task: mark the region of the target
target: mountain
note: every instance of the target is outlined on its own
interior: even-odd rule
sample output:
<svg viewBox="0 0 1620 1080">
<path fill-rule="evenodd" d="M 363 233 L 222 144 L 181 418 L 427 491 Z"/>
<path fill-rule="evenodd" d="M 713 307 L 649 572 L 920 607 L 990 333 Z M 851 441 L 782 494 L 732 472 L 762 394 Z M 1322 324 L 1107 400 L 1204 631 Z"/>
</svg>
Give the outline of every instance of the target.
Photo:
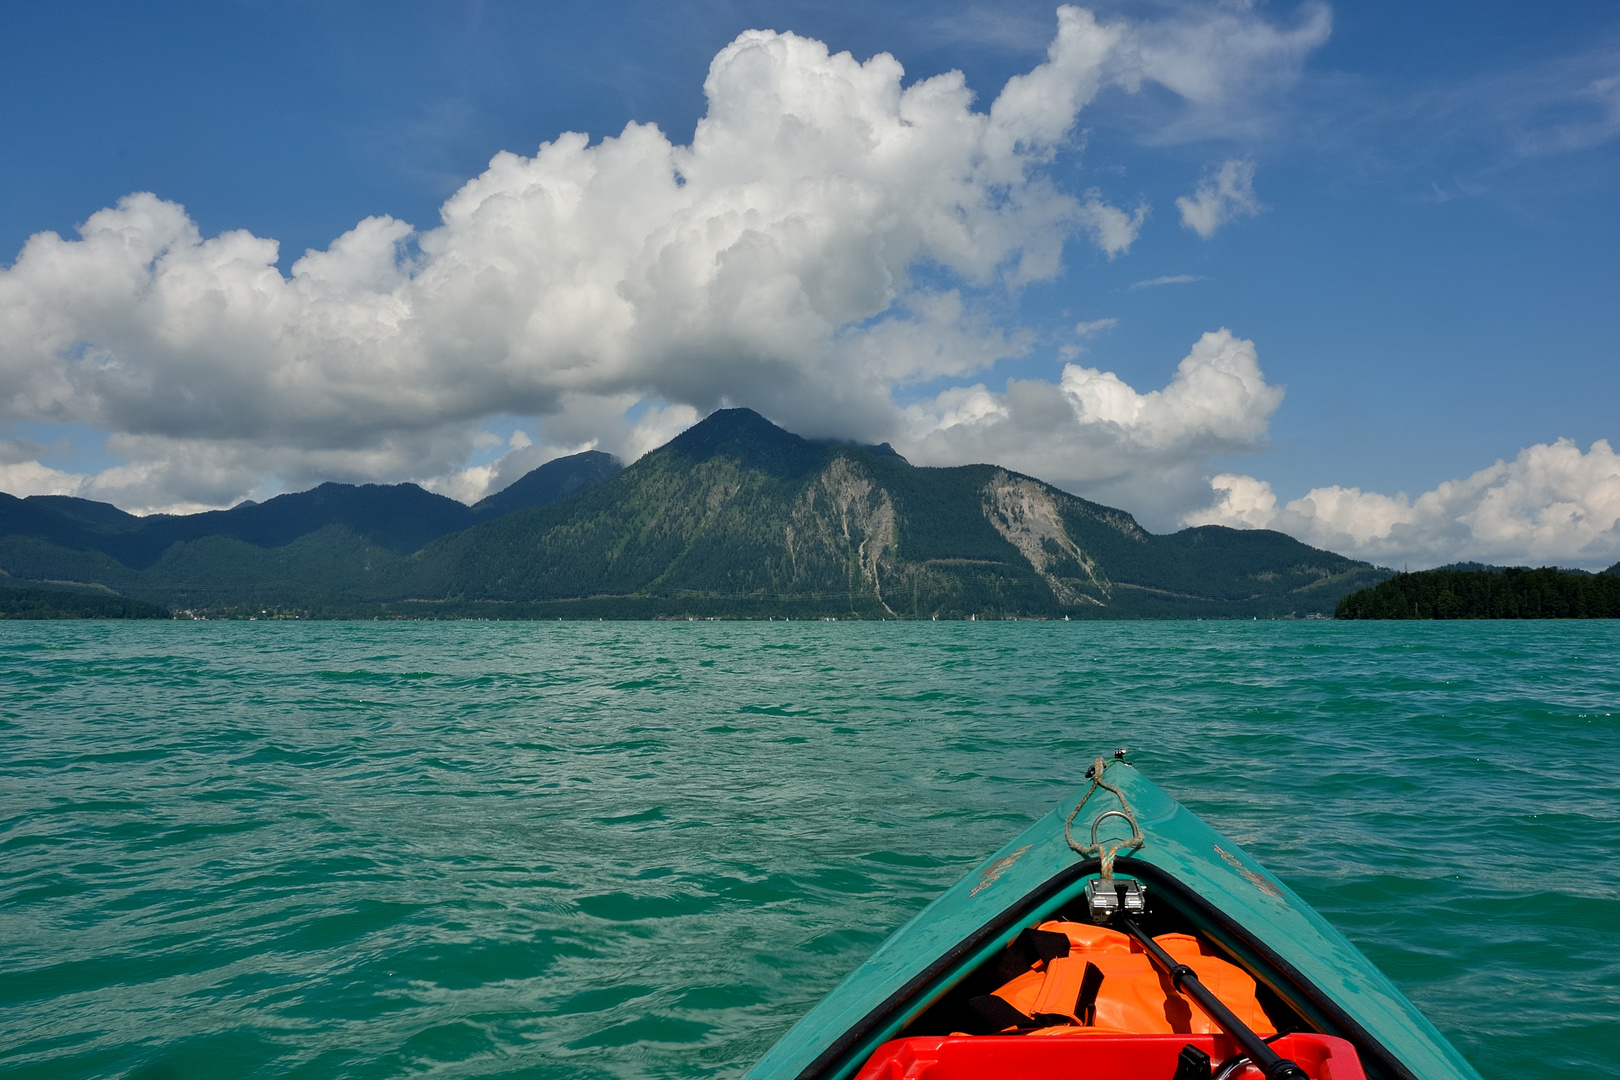
<svg viewBox="0 0 1620 1080">
<path fill-rule="evenodd" d="M 0 493 L 0 536 L 34 538 L 59 547 L 104 554 L 129 569 L 151 569 L 173 546 L 220 536 L 259 548 L 280 548 L 329 527 L 340 526 L 367 544 L 401 555 L 416 551 L 431 540 L 515 510 L 546 503 L 588 487 L 616 471 L 619 463 L 610 454 L 588 452 L 550 461 L 471 508 L 411 483 L 388 485 L 325 483 L 312 490 L 278 496 L 261 503 L 247 502 L 228 510 L 191 514 L 136 517 L 108 504 L 64 496 L 34 496 L 22 499 Z"/>
<path fill-rule="evenodd" d="M 886 449 L 815 443 L 784 431 L 747 409 L 718 413 L 572 501 L 525 510 L 441 539 L 378 575 L 372 598 L 389 602 L 432 599 L 442 604 L 530 605 L 521 613 L 539 615 L 764 615 L 892 617 L 1247 617 L 1328 612 L 1343 594 L 1386 577 L 1388 572 L 1307 546 L 1280 533 L 1202 527 L 1161 537 L 1147 532 L 1127 513 L 1072 496 L 1034 479 L 990 465 L 919 469 Z"/>
<path fill-rule="evenodd" d="M 241 505 L 228 510 L 181 516 L 156 515 L 142 519 L 143 527 L 135 534 L 142 546 L 140 562 L 119 558 L 130 565 L 150 565 L 173 543 L 218 536 L 231 538 L 259 547 L 282 547 L 303 536 L 334 525 L 343 525 L 372 544 L 400 554 L 408 554 L 435 538 L 468 527 L 474 520 L 467 505 L 409 483 L 394 485 L 353 485 L 329 482 L 307 491 L 280 495 L 262 503 Z"/>
<path fill-rule="evenodd" d="M 528 507 L 548 504 L 584 490 L 614 475 L 624 467 L 614 455 L 598 451 L 587 451 L 555 460 L 538 467 L 504 489 L 483 499 L 471 507 L 472 515 L 478 521 L 490 520 Z"/>
<path fill-rule="evenodd" d="M 4 516 L 40 515 L 31 498 L 0 506 L 0 566 L 17 577 L 94 581 L 171 607 L 257 613 L 277 610 L 332 615 L 547 617 L 743 617 L 988 618 L 1274 617 L 1330 611 L 1342 595 L 1389 577 L 1389 572 L 1302 544 L 1280 533 L 1201 527 L 1164 536 L 1148 533 L 1129 515 L 989 464 L 935 469 L 914 466 L 888 448 L 810 441 L 785 431 L 747 409 L 720 411 L 625 469 L 604 455 L 577 455 L 573 474 L 526 479 L 507 504 L 495 496 L 465 513 L 495 516 L 408 550 L 418 537 L 444 527 L 453 513 L 419 489 L 357 489 L 338 484 L 225 512 L 234 529 L 173 543 L 142 566 L 120 560 L 114 544 L 62 543 L 70 519 L 79 536 L 125 538 L 131 523 L 94 505 L 53 508 L 52 530 L 14 532 Z M 390 497 L 417 509 L 423 522 L 389 518 L 378 510 Z M 283 529 L 237 527 L 251 514 L 302 497 L 265 520 Z M 568 490 L 577 493 L 539 505 L 521 504 Z"/>
</svg>

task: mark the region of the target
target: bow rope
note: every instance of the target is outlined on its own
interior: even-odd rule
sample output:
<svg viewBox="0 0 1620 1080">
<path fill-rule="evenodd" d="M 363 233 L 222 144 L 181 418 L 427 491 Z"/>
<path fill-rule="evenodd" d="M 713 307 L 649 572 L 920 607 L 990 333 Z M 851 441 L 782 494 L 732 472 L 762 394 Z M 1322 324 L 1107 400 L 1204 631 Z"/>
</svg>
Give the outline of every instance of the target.
<svg viewBox="0 0 1620 1080">
<path fill-rule="evenodd" d="M 1104 773 L 1110 762 L 1099 756 L 1088 773 L 1092 780 L 1092 784 L 1066 820 L 1064 830 L 1066 840 L 1071 848 L 1082 855 L 1101 859 L 1100 878 L 1112 878 L 1114 859 L 1120 851 L 1128 848 L 1133 851 L 1140 849 L 1145 843 L 1145 838 L 1125 795 L 1120 789 L 1104 780 Z M 1072 833 L 1072 824 L 1091 796 L 1099 787 L 1113 794 L 1119 801 L 1121 810 L 1105 812 L 1094 820 L 1091 836 L 1093 842 L 1087 846 L 1078 843 Z M 1097 842 L 1097 824 L 1108 815 L 1123 816 L 1130 824 L 1133 833 L 1130 839 L 1117 842 L 1106 848 Z"/>
</svg>

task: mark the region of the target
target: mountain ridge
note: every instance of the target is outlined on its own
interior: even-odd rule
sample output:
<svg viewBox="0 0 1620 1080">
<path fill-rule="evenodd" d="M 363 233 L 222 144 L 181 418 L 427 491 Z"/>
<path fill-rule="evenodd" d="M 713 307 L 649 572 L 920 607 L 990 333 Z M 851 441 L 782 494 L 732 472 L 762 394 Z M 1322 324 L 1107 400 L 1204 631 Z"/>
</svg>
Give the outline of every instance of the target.
<svg viewBox="0 0 1620 1080">
<path fill-rule="evenodd" d="M 506 487 L 473 503 L 470 509 L 477 520 L 488 520 L 535 505 L 542 505 L 564 498 L 610 477 L 624 467 L 618 458 L 605 452 L 592 450 L 552 460 L 532 470 Z"/>
<path fill-rule="evenodd" d="M 259 547 L 237 536 L 213 535 L 171 545 L 144 567 L 131 567 L 104 551 L 66 552 L 46 536 L 0 535 L 0 568 L 20 577 L 90 580 L 177 608 L 223 611 L 283 610 L 332 615 L 544 617 L 1130 618 L 1153 617 L 1273 617 L 1331 611 L 1340 596 L 1388 576 L 1388 572 L 1308 546 L 1279 533 L 1206 526 L 1161 536 L 1147 532 L 1129 515 L 992 464 L 934 468 L 913 466 L 889 448 L 806 440 L 749 410 L 719 410 L 625 469 L 591 460 L 604 473 L 565 496 L 442 533 L 408 552 L 347 520 L 331 520 L 281 546 Z M 102 512 L 78 507 L 82 519 Z"/>
<path fill-rule="evenodd" d="M 896 455 L 853 445 L 816 443 L 784 431 L 750 410 L 722 410 L 575 500 L 532 509 L 439 539 L 401 563 L 373 595 L 378 601 L 427 600 L 484 604 L 550 603 L 553 609 L 704 614 L 749 612 L 884 618 L 963 617 L 1234 616 L 1329 610 L 1351 583 L 1372 583 L 1387 572 L 1300 544 L 1283 534 L 1208 526 L 1160 537 L 1143 530 L 1133 517 L 992 464 L 920 469 Z"/>
<path fill-rule="evenodd" d="M 370 543 L 400 555 L 409 554 L 435 538 L 528 506 L 554 500 L 590 486 L 622 467 L 612 455 L 589 451 L 548 461 L 507 487 L 470 507 L 412 483 L 352 485 L 330 481 L 301 492 L 283 494 L 261 502 L 245 502 L 232 508 L 187 515 L 132 515 L 109 504 L 67 496 L 32 496 L 21 499 L 0 492 L 0 534 L 35 536 L 71 548 L 101 552 L 134 569 L 149 569 L 174 545 L 222 535 L 261 548 L 280 548 L 328 526 L 343 525 Z"/>
</svg>

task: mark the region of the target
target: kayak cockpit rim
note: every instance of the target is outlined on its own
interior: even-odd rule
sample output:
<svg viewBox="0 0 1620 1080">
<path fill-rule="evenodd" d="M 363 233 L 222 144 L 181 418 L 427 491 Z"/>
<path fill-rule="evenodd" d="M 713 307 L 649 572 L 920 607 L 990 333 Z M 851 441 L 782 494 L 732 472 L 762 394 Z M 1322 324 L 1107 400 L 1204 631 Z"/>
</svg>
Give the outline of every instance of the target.
<svg viewBox="0 0 1620 1080">
<path fill-rule="evenodd" d="M 989 962 L 1025 928 L 1042 921 L 1082 896 L 1087 881 L 1100 872 L 1100 859 L 1090 858 L 1064 868 L 936 959 L 831 1043 L 798 1074 L 797 1080 L 848 1080 L 879 1045 L 895 1037 L 981 965 Z M 1369 1075 L 1394 1080 L 1418 1080 L 1414 1073 L 1331 999 L 1265 943 L 1159 867 L 1140 859 L 1121 857 L 1114 864 L 1115 874 L 1136 878 L 1194 922 L 1204 934 L 1319 1032 L 1347 1039 L 1354 1045 Z"/>
</svg>

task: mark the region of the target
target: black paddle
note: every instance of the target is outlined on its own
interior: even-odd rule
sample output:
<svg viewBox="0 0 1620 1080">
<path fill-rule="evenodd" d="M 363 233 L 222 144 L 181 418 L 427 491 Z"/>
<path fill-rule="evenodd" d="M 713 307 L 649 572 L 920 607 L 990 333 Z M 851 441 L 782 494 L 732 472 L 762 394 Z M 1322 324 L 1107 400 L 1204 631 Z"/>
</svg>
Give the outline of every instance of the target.
<svg viewBox="0 0 1620 1080">
<path fill-rule="evenodd" d="M 1224 1005 L 1212 992 L 1202 985 L 1193 969 L 1177 962 L 1130 918 L 1120 917 L 1117 924 L 1142 946 L 1155 964 L 1165 972 L 1176 990 L 1192 998 L 1209 1017 L 1241 1046 L 1251 1062 L 1270 1080 L 1309 1080 L 1308 1074 L 1297 1064 L 1276 1054 L 1263 1040 Z"/>
</svg>

